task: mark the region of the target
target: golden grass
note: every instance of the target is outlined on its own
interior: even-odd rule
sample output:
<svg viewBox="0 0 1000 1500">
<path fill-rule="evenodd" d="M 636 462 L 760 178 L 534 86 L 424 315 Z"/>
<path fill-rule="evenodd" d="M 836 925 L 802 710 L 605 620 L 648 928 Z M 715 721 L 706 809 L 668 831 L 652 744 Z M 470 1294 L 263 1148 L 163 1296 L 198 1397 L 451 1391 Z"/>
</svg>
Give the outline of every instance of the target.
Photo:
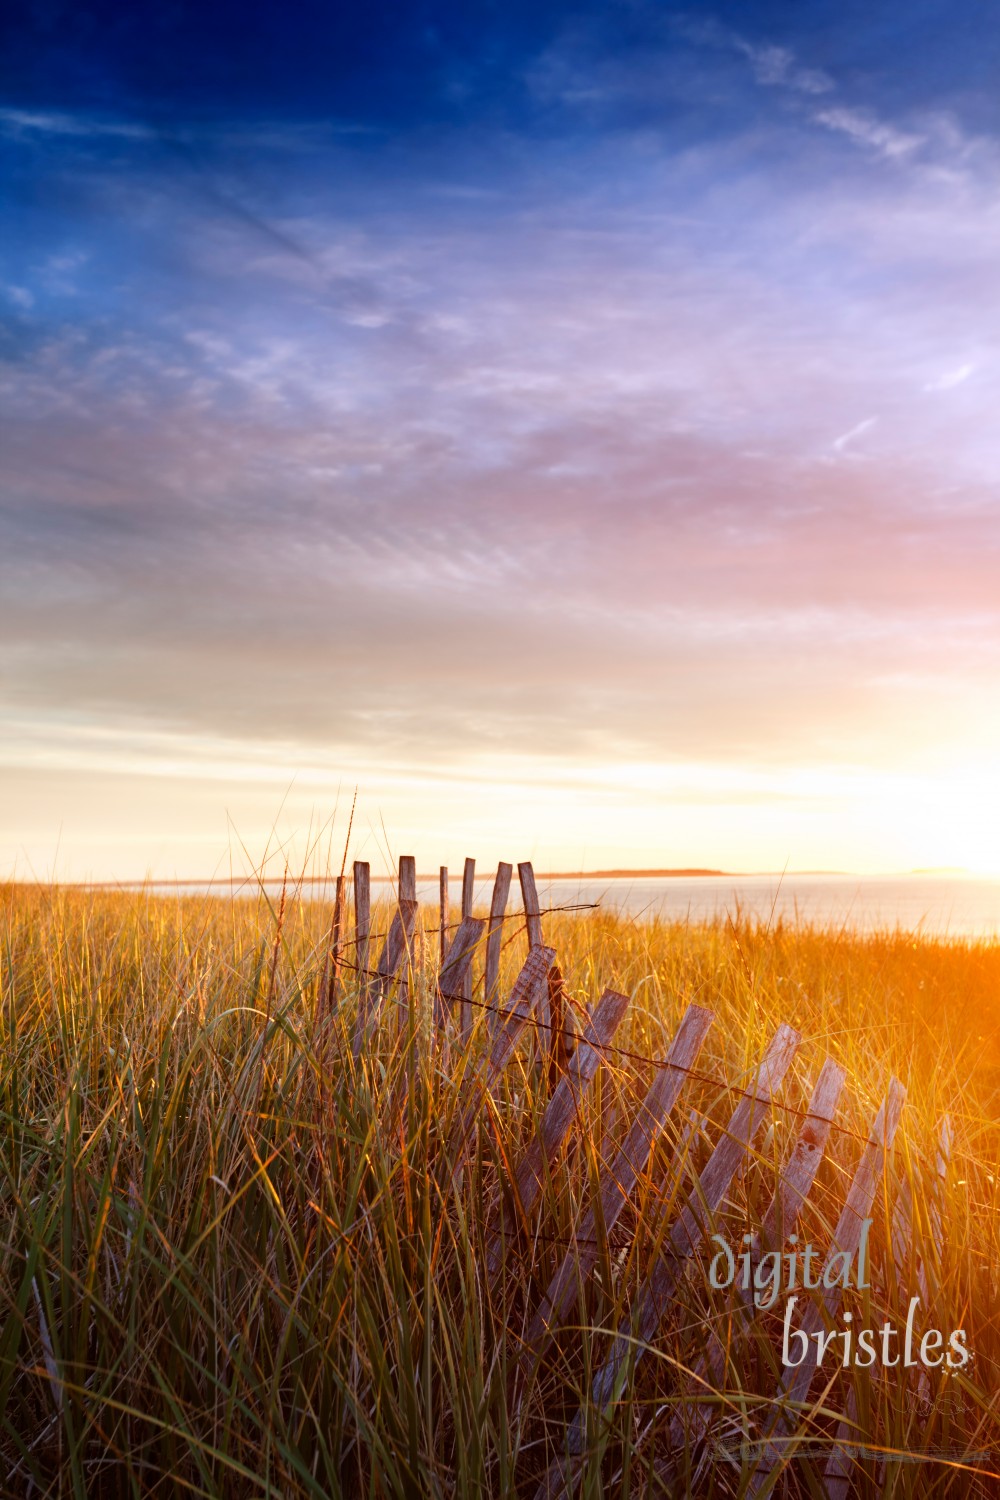
<svg viewBox="0 0 1000 1500">
<path fill-rule="evenodd" d="M 572 1144 L 556 1162 L 530 1229 L 492 1286 L 483 1272 L 488 1219 L 546 1101 L 530 1038 L 523 1042 L 493 1102 L 481 1109 L 460 1180 L 453 1173 L 451 1126 L 469 1098 L 488 1023 L 481 1009 L 471 1050 L 446 1049 L 426 1025 L 436 936 L 428 933 L 411 975 L 412 1027 L 391 998 L 375 1045 L 357 1069 L 349 1061 L 357 987 L 349 980 L 332 1021 L 316 1022 L 329 905 L 291 900 L 280 923 L 268 902 L 2 887 L 0 1098 L 0 1491 L 9 1496 L 531 1496 L 635 1292 L 686 1182 L 671 1182 L 671 1150 L 692 1109 L 706 1120 L 692 1144 L 689 1172 L 702 1167 L 747 1075 L 779 1021 L 791 1022 L 805 1038 L 774 1115 L 718 1220 L 733 1242 L 758 1222 L 825 1054 L 849 1070 L 838 1125 L 800 1227 L 800 1239 L 824 1247 L 890 1072 L 904 1080 L 909 1096 L 889 1178 L 875 1208 L 873 1288 L 856 1321 L 906 1320 L 886 1246 L 886 1222 L 900 1178 L 914 1182 L 914 1253 L 926 1263 L 925 1327 L 963 1328 L 975 1359 L 959 1374 L 932 1376 L 927 1401 L 899 1374 L 842 1373 L 800 1429 L 826 1432 L 855 1380 L 865 1442 L 891 1452 L 995 1450 L 992 1463 L 866 1461 L 857 1471 L 856 1491 L 911 1496 L 995 1494 L 1000 1465 L 998 1292 L 1000 1288 L 1000 949 L 992 945 L 836 934 L 784 925 L 699 926 L 552 914 L 544 923 L 576 1005 L 591 1005 L 607 985 L 634 998 Z M 697 1070 L 640 1183 L 635 1201 L 606 1241 L 577 1311 L 518 1403 L 510 1393 L 524 1331 L 616 1141 L 621 1140 L 652 1073 L 638 1058 L 662 1056 L 686 1004 L 695 999 L 717 1016 Z M 676 1308 L 600 1439 L 582 1477 L 586 1495 L 745 1494 L 751 1467 L 695 1447 L 678 1455 L 679 1479 L 663 1480 L 664 1439 L 674 1412 L 691 1408 L 690 1378 L 710 1314 L 706 1255 L 682 1284 Z M 733 1344 L 727 1381 L 699 1394 L 716 1412 L 713 1438 L 754 1435 L 778 1379 L 773 1316 Z M 936 1127 L 946 1112 L 956 1125 L 951 1171 L 941 1187 L 942 1243 L 931 1235 Z M 818 1494 L 822 1467 L 800 1459 L 775 1476 L 777 1493 Z M 503 961 L 506 989 L 523 959 L 525 940 L 512 921 Z"/>
</svg>

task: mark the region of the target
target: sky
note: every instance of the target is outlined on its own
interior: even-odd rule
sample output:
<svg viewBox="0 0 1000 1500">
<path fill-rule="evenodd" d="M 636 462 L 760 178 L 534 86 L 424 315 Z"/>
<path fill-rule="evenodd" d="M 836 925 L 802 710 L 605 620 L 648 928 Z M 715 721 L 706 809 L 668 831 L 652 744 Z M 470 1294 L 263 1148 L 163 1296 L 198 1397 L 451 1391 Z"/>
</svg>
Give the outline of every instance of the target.
<svg viewBox="0 0 1000 1500">
<path fill-rule="evenodd" d="M 202 877 L 270 858 L 339 858 L 357 787 L 352 854 L 378 862 L 412 851 L 421 866 L 530 857 L 547 870 L 703 865 L 733 870 L 1000 868 L 1000 35 L 989 5 L 932 3 L 504 4 L 97 5 L 43 0 L 7 9 L 0 24 L 0 878 Z"/>
</svg>

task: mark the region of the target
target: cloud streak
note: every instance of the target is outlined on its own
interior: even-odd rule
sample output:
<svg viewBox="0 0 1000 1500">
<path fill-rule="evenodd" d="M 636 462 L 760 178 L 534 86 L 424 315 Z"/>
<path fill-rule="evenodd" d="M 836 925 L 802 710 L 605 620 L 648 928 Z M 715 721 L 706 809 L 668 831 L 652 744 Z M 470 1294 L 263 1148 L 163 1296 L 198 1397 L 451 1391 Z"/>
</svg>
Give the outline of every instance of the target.
<svg viewBox="0 0 1000 1500">
<path fill-rule="evenodd" d="M 828 129 L 844 134 L 851 140 L 891 160 L 910 156 L 926 143 L 926 136 L 903 130 L 879 118 L 869 111 L 843 107 L 818 110 L 813 118 Z"/>
</svg>

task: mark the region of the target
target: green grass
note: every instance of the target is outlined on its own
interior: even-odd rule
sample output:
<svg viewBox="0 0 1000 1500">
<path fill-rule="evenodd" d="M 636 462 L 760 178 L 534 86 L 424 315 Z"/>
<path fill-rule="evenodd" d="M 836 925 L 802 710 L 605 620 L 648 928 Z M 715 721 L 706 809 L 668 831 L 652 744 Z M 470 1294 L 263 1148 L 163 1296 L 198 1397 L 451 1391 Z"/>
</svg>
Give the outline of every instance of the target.
<svg viewBox="0 0 1000 1500">
<path fill-rule="evenodd" d="M 410 1013 L 391 998 L 374 1046 L 357 1069 L 349 1058 L 357 989 L 348 979 L 333 1019 L 316 1021 L 330 907 L 292 899 L 279 917 L 267 902 L 6 887 L 0 890 L 0 1492 L 9 1496 L 531 1496 L 640 1284 L 692 1172 L 700 1169 L 776 1024 L 788 1020 L 805 1038 L 771 1121 L 718 1219 L 732 1242 L 758 1223 L 825 1054 L 849 1070 L 838 1123 L 798 1232 L 824 1248 L 891 1072 L 907 1085 L 908 1101 L 889 1176 L 875 1206 L 872 1289 L 854 1321 L 906 1320 L 885 1241 L 899 1178 L 914 1183 L 914 1250 L 925 1262 L 927 1301 L 920 1325 L 965 1330 L 973 1361 L 952 1377 L 932 1374 L 926 1402 L 896 1369 L 881 1381 L 858 1369 L 814 1389 L 801 1432 L 828 1431 L 854 1379 L 865 1441 L 889 1451 L 994 1449 L 989 1465 L 889 1463 L 885 1495 L 994 1495 L 1000 1463 L 1000 1216 L 1000 950 L 996 946 L 829 933 L 806 928 L 635 923 L 600 914 L 544 919 L 575 1006 L 592 1005 L 607 985 L 634 997 L 615 1045 L 640 1057 L 661 1057 L 687 1003 L 697 1000 L 717 1017 L 692 1079 L 567 1326 L 517 1401 L 510 1392 L 526 1325 L 651 1077 L 649 1066 L 618 1051 L 589 1093 L 579 1131 L 554 1165 L 537 1213 L 494 1284 L 484 1274 L 486 1236 L 505 1181 L 545 1107 L 545 1081 L 526 1036 L 493 1099 L 480 1107 L 459 1179 L 454 1172 L 453 1123 L 471 1098 L 486 1037 L 483 1010 L 470 1049 L 431 1037 L 428 1018 L 437 936 L 429 931 L 413 964 Z M 671 1417 L 689 1401 L 706 1318 L 726 1309 L 707 1289 L 708 1255 L 694 1263 L 655 1345 L 605 1428 L 581 1478 L 585 1495 L 746 1494 L 750 1469 L 699 1448 L 681 1453 L 672 1492 L 658 1474 Z M 697 1395 L 715 1411 L 714 1437 L 738 1442 L 765 1421 L 779 1371 L 780 1304 L 733 1345 L 727 1380 Z M 817 1495 L 823 1467 L 797 1460 L 775 1477 L 777 1493 Z M 706 1120 L 692 1141 L 686 1179 L 672 1181 L 672 1151 L 692 1109 Z M 954 1117 L 952 1169 L 938 1190 L 933 1169 L 938 1121 Z M 511 921 L 503 959 L 505 992 L 525 957 L 525 937 Z M 874 1493 L 878 1461 L 858 1469 L 857 1494 Z M 944 1220 L 940 1244 L 931 1233 L 934 1191 Z"/>
</svg>

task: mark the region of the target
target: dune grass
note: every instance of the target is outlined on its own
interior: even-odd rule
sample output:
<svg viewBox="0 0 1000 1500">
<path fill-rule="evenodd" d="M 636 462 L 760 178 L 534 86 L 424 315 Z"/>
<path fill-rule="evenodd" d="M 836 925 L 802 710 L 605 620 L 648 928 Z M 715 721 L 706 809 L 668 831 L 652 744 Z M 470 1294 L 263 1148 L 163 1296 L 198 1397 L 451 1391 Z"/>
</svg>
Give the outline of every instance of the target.
<svg viewBox="0 0 1000 1500">
<path fill-rule="evenodd" d="M 925 1267 L 920 1326 L 965 1330 L 972 1362 L 919 1388 L 899 1372 L 849 1370 L 815 1386 L 799 1430 L 827 1434 L 853 1380 L 864 1442 L 891 1455 L 858 1462 L 854 1492 L 904 1496 L 995 1495 L 1000 1467 L 1000 1189 L 1000 948 L 986 944 L 924 941 L 899 933 L 863 937 L 781 925 L 700 926 L 554 914 L 544 924 L 579 1013 L 609 985 L 633 996 L 629 1012 L 528 1228 L 491 1283 L 484 1250 L 505 1182 L 545 1108 L 546 1080 L 528 1035 L 491 1101 L 483 1101 L 457 1174 L 453 1126 L 470 1098 L 490 1019 L 481 1008 L 469 1049 L 429 1032 L 436 932 L 422 938 L 409 977 L 410 1009 L 391 996 L 375 1041 L 356 1067 L 349 1055 L 358 988 L 348 974 L 334 1015 L 317 1015 L 330 906 L 291 898 L 279 915 L 270 901 L 13 887 L 0 888 L 0 1492 L 12 1496 L 532 1496 L 677 1210 L 778 1022 L 791 1022 L 805 1037 L 774 1114 L 718 1218 L 733 1244 L 758 1224 L 826 1053 L 849 1070 L 835 1131 L 798 1233 L 824 1248 L 891 1072 L 909 1093 L 889 1176 L 874 1208 L 872 1291 L 855 1299 L 856 1323 L 906 1320 L 887 1245 L 893 1198 L 903 1176 L 913 1183 L 913 1258 Z M 739 1459 L 739 1439 L 759 1432 L 779 1375 L 780 1306 L 731 1339 L 729 1373 L 717 1388 L 691 1386 L 707 1320 L 728 1306 L 707 1288 L 707 1253 L 683 1281 L 674 1307 L 581 1475 L 585 1495 L 745 1495 L 753 1465 Z M 632 1204 L 607 1237 L 573 1316 L 526 1385 L 514 1379 L 527 1324 L 653 1074 L 641 1059 L 660 1057 L 690 1000 L 716 1013 L 697 1071 L 653 1153 Z M 670 1419 L 696 1399 L 713 1407 L 710 1444 L 681 1450 L 672 1478 L 663 1467 Z M 823 1463 L 796 1459 L 772 1477 L 776 1493 L 819 1495 Z M 526 937 L 511 920 L 504 952 L 504 993 L 526 955 Z M 948 1177 L 936 1180 L 937 1124 L 949 1113 L 956 1133 Z M 693 1112 L 683 1172 L 673 1169 L 673 1151 Z M 914 1465 L 898 1459 L 914 1449 L 956 1455 Z M 993 1458 L 962 1465 L 959 1455 L 993 1449 Z M 944 1229 L 933 1235 L 935 1193 Z"/>
</svg>

